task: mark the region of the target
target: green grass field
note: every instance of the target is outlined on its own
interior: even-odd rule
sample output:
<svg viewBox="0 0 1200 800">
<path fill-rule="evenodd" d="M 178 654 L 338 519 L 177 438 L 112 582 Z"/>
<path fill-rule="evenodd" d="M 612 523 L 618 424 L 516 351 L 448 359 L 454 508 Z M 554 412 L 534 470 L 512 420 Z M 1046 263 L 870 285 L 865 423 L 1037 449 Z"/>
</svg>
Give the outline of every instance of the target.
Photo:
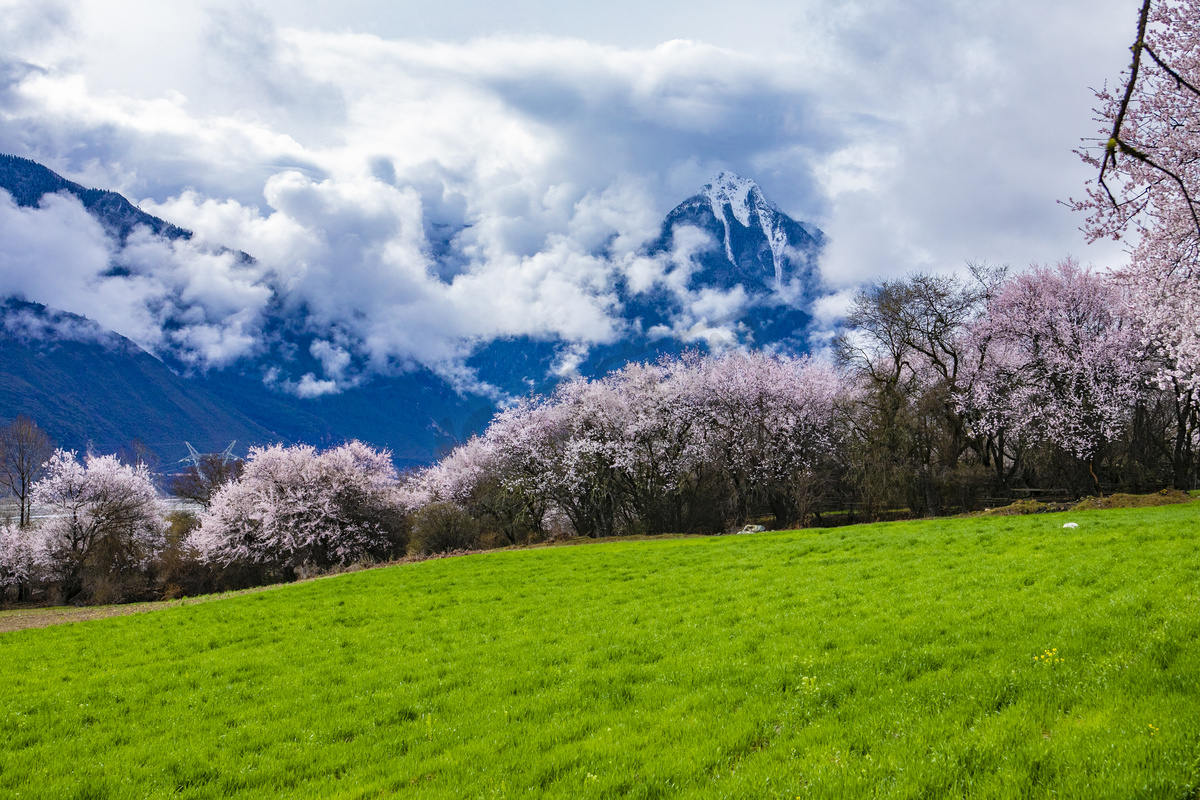
<svg viewBox="0 0 1200 800">
<path fill-rule="evenodd" d="M 1159 508 L 911 522 L 734 537 L 670 539 L 503 552 L 361 572 L 192 606 L 0 635 L 0 797 L 13 798 L 391 797 L 969 797 L 1196 798 L 1200 776 L 1200 504 Z"/>
</svg>

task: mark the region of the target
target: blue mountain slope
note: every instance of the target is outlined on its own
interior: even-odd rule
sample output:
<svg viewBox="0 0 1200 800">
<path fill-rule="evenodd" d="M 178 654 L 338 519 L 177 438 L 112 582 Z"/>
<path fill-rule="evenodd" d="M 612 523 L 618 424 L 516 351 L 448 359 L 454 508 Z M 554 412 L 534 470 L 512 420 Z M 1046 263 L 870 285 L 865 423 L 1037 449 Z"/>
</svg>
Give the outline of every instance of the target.
<svg viewBox="0 0 1200 800">
<path fill-rule="evenodd" d="M 398 376 L 378 376 L 363 385 L 315 398 L 300 398 L 265 387 L 255 368 L 242 373 L 230 368 L 190 381 L 258 424 L 272 426 L 282 440 L 325 446 L 356 438 L 391 450 L 396 465 L 402 468 L 427 464 L 449 451 L 455 444 L 484 429 L 497 408 L 488 398 L 457 393 L 447 382 L 425 369 Z"/>
<path fill-rule="evenodd" d="M 0 154 L 0 187 L 9 192 L 18 206 L 29 207 L 37 206 L 43 195 L 64 192 L 74 195 L 81 203 L 105 228 L 109 234 L 123 243 L 137 226 L 144 226 L 155 234 L 171 239 L 190 239 L 191 232 L 141 211 L 118 193 L 97 189 L 90 189 L 65 179 L 37 162 L 9 155 Z"/>
<path fill-rule="evenodd" d="M 139 438 L 168 465 L 187 455 L 186 440 L 202 451 L 219 451 L 236 438 L 239 454 L 253 444 L 306 442 L 320 447 L 356 438 L 391 449 L 398 467 L 423 465 L 484 426 L 496 409 L 488 399 L 463 397 L 428 370 L 375 381 L 344 393 L 306 400 L 266 388 L 257 374 L 228 370 L 204 376 L 183 377 L 124 337 L 102 329 L 89 319 L 10 298 L 0 306 L 0 422 L 24 414 L 36 420 L 60 445 L 80 451 L 114 452 Z"/>
<path fill-rule="evenodd" d="M 7 420 L 21 413 L 35 419 L 61 446 L 80 451 L 114 452 L 139 438 L 168 463 L 187 455 L 184 440 L 205 451 L 219 451 L 235 439 L 244 444 L 284 439 L 275 431 L 256 422 L 204 388 L 173 373 L 164 364 L 119 335 L 102 329 L 90 320 L 35 304 L 10 299 L 0 306 L 0 416 Z"/>
</svg>

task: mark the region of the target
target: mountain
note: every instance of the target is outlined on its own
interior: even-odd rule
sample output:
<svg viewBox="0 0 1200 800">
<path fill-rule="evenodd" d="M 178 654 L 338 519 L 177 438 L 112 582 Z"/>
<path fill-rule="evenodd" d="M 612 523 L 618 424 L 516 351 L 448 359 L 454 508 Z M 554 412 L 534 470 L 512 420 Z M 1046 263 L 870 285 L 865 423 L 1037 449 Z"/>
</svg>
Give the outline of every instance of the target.
<svg viewBox="0 0 1200 800">
<path fill-rule="evenodd" d="M 803 225 L 785 214 L 767 198 L 755 182 L 723 170 L 697 194 L 683 201 L 666 216 L 659 239 L 650 247 L 650 253 L 668 250 L 673 232 L 681 226 L 692 226 L 708 232 L 720 246 L 700 256 L 701 268 L 694 276 L 699 285 L 729 287 L 738 283 L 754 294 L 766 289 L 778 292 L 797 281 L 809 283 L 813 280 L 817 258 L 825 238 L 818 229 Z"/>
<path fill-rule="evenodd" d="M 739 289 L 746 294 L 746 303 L 727 317 L 684 320 L 725 328 L 737 334 L 738 342 L 747 346 L 784 345 L 790 350 L 807 350 L 806 333 L 811 316 L 806 309 L 816 287 L 816 265 L 825 237 L 818 229 L 801 224 L 779 210 L 753 181 L 723 170 L 695 195 L 683 201 L 666 215 L 659 238 L 647 248 L 650 255 L 664 254 L 677 247 L 680 231 L 689 228 L 707 233 L 713 246 L 694 255 L 695 267 L 688 285 L 691 292 L 729 292 Z M 625 316 L 638 316 L 644 330 L 652 330 L 654 323 L 672 328 L 686 308 L 686 296 L 659 291 L 629 297 Z"/>
<path fill-rule="evenodd" d="M 457 442 L 484 428 L 496 409 L 493 396 L 458 392 L 444 379 L 427 368 L 370 377 L 339 392 L 296 396 L 297 377 L 323 376 L 324 365 L 313 354 L 319 338 L 308 327 L 303 309 L 287 311 L 276 295 L 259 333 L 264 345 L 255 353 L 223 368 L 200 372 L 169 351 L 152 355 L 85 318 L 14 298 L 0 304 L 0 420 L 27 413 L 65 446 L 111 452 L 139 437 L 168 463 L 186 454 L 185 440 L 202 450 L 221 450 L 234 438 L 242 447 L 277 441 L 327 445 L 355 437 L 391 449 L 399 467 L 429 463 Z M 824 238 L 820 231 L 793 220 L 768 200 L 755 182 L 724 171 L 666 215 L 659 235 L 638 254 L 661 268 L 659 279 L 637 285 L 626 276 L 617 276 L 619 340 L 590 348 L 571 342 L 523 337 L 483 343 L 465 363 L 482 381 L 510 397 L 549 392 L 564 376 L 600 376 L 629 362 L 651 360 L 689 348 L 731 345 L 805 351 L 816 263 Z M 0 184 L 20 206 L 36 206 L 47 192 L 72 194 L 119 244 L 141 226 L 169 240 L 191 240 L 191 232 L 141 211 L 117 193 L 82 187 L 27 159 L 0 155 Z M 462 269 L 448 242 L 437 268 L 450 274 Z M 252 255 L 233 251 L 247 268 L 255 266 Z M 714 296 L 723 312 L 714 317 Z"/>
<path fill-rule="evenodd" d="M 155 234 L 170 239 L 191 239 L 192 233 L 142 211 L 118 193 L 97 189 L 90 189 L 65 179 L 46 167 L 31 160 L 9 155 L 0 154 L 0 187 L 9 192 L 18 206 L 25 207 L 37 206 L 43 195 L 66 192 L 76 197 L 92 216 L 98 220 L 108 233 L 123 244 L 136 227 L 143 226 Z"/>
<path fill-rule="evenodd" d="M 391 450 L 398 467 L 424 465 L 458 442 L 485 427 L 496 407 L 490 398 L 462 394 L 424 367 L 397 376 L 381 376 L 340 394 L 301 399 L 263 381 L 283 360 L 299 372 L 320 368 L 309 352 L 312 336 L 275 306 L 263 333 L 269 344 L 265 352 L 221 370 L 195 373 L 169 351 L 152 356 L 134 343 L 82 317 L 12 297 L 0 305 L 0 422 L 24 413 L 34 419 L 62 445 L 83 451 L 113 452 L 136 438 L 151 446 L 167 464 L 187 454 L 185 440 L 202 450 L 219 451 L 236 438 L 240 454 L 251 444 L 306 442 L 323 447 L 356 437 Z M 46 193 L 64 192 L 75 196 L 116 242 L 124 243 L 139 225 L 169 240 L 190 240 L 193 233 L 139 210 L 118 193 L 83 187 L 30 160 L 0 154 L 0 186 L 22 207 L 36 206 Z M 252 265 L 252 257 L 239 251 L 219 250 L 236 253 L 239 261 Z"/>
<path fill-rule="evenodd" d="M 0 415 L 9 420 L 21 413 L 37 421 L 61 446 L 79 451 L 114 452 L 140 439 L 168 463 L 186 455 L 185 439 L 203 451 L 220 451 L 234 439 L 242 443 L 268 442 L 281 437 L 200 386 L 179 376 L 130 341 L 82 317 L 11 298 L 0 305 Z"/>
<path fill-rule="evenodd" d="M 668 273 L 661 282 L 636 288 L 627 280 L 618 285 L 624 334 L 618 342 L 582 349 L 576 344 L 523 338 L 496 340 L 480 348 L 467 362 L 488 382 L 513 394 L 550 391 L 562 375 L 600 376 L 631 361 L 652 361 L 665 354 L 676 355 L 689 348 L 708 348 L 717 342 L 752 347 L 770 346 L 794 352 L 807 352 L 811 314 L 807 308 L 818 288 L 817 262 L 826 237 L 819 229 L 793 220 L 769 200 L 755 181 L 722 170 L 696 194 L 682 201 L 665 216 L 658 236 L 644 247 L 640 255 L 661 261 Z M 740 298 L 730 311 L 717 317 L 706 311 L 714 294 Z M 673 266 L 673 255 L 689 247 L 686 267 Z M 686 276 L 671 273 L 684 268 Z"/>
</svg>

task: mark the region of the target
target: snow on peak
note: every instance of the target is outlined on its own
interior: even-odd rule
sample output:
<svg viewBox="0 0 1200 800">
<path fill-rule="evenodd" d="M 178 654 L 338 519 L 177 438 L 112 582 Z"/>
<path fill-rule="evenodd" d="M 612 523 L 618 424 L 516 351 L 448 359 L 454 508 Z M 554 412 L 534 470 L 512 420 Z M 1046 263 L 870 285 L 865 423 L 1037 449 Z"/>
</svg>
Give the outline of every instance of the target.
<svg viewBox="0 0 1200 800">
<path fill-rule="evenodd" d="M 722 170 L 702 188 L 701 194 L 710 202 L 715 217 L 724 223 L 726 252 L 730 262 L 735 262 L 725 207 L 729 206 L 733 216 L 743 227 L 756 227 L 763 231 L 770 243 L 774 262 L 776 283 L 781 284 L 783 268 L 782 260 L 789 242 L 780 221 L 782 213 L 763 193 L 761 189 L 753 180 L 742 177 L 730 171 Z"/>
<path fill-rule="evenodd" d="M 719 218 L 724 217 L 724 206 L 729 205 L 735 218 L 744 226 L 749 227 L 751 223 L 751 211 L 759 211 L 760 218 L 764 215 L 760 212 L 768 210 L 772 211 L 776 210 L 775 205 L 765 198 L 760 188 L 753 180 L 741 177 L 735 173 L 723 170 L 704 186 L 701 193 L 708 199 L 712 206 L 714 214 Z"/>
</svg>

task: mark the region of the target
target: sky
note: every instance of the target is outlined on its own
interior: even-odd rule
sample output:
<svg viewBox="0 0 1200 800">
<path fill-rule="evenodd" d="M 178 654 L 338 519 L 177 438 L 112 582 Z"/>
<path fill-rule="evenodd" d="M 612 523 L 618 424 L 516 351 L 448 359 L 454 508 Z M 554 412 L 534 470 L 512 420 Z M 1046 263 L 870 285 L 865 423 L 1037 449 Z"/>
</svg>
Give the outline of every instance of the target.
<svg viewBox="0 0 1200 800">
<path fill-rule="evenodd" d="M 23 210 L 0 196 L 0 291 L 89 316 L 156 353 L 171 349 L 202 370 L 233 363 L 261 351 L 264 320 L 281 309 L 308 319 L 320 368 L 286 385 L 303 396 L 335 391 L 368 375 L 422 364 L 454 376 L 471 350 L 497 337 L 533 336 L 589 345 L 622 336 L 615 280 L 645 267 L 642 245 L 657 235 L 664 215 L 722 168 L 755 180 L 784 212 L 824 230 L 828 240 L 811 298 L 820 321 L 831 326 L 857 286 L 917 270 L 954 271 L 970 260 L 1024 266 L 1072 255 L 1104 269 L 1124 260 L 1120 243 L 1084 241 L 1080 217 L 1059 202 L 1081 194 L 1092 172 L 1071 152 L 1095 133 L 1093 88 L 1121 79 L 1138 10 L 1132 0 L 939 0 L 745 0 L 738 4 L 691 0 L 620 0 L 605 3 L 370 0 L 188 3 L 169 0 L 0 0 L 0 152 L 32 158 L 85 185 L 119 191 L 147 211 L 196 232 L 192 243 L 138 238 L 123 246 L 108 240 L 74 202 L 60 198 Z M 239 248 L 257 259 L 248 266 L 220 248 Z"/>
</svg>

